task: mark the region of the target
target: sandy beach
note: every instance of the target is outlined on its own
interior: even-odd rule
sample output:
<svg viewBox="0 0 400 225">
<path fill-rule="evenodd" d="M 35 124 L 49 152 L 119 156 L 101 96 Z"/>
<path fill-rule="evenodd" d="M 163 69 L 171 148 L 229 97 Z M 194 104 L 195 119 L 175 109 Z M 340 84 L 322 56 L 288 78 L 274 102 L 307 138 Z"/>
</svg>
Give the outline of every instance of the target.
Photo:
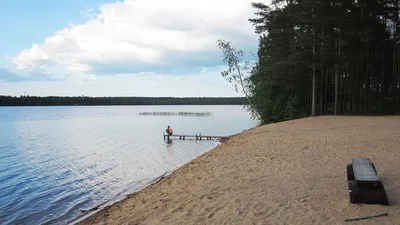
<svg viewBox="0 0 400 225">
<path fill-rule="evenodd" d="M 181 224 L 312 224 L 400 224 L 400 117 L 373 117 L 327 116 L 295 120 L 262 126 L 247 131 L 235 136 L 211 151 L 190 162 L 162 180 L 123 200 L 105 208 L 83 221 L 79 224 Z M 353 204 L 349 202 L 346 172 L 346 165 L 351 162 L 351 157 L 368 157 L 375 165 L 386 190 L 390 205 L 386 206 L 379 205 Z M 388 211 L 388 216 L 346 223 L 344 219 L 380 214 Z"/>
</svg>

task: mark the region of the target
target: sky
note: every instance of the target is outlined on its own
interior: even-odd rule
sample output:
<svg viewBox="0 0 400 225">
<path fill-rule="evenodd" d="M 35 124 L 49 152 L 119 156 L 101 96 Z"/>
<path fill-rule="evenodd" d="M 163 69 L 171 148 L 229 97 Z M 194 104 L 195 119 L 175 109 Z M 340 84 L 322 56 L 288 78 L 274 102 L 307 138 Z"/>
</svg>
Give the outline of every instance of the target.
<svg viewBox="0 0 400 225">
<path fill-rule="evenodd" d="M 250 55 L 257 52 L 258 37 L 254 32 L 254 28 L 248 20 L 254 17 L 255 10 L 251 7 L 251 0 L 204 0 L 200 1 L 170 0 L 84 0 L 15 0 L 0 2 L 0 95 L 61 96 L 160 96 L 191 97 L 220 97 L 241 96 L 228 81 L 221 77 L 221 71 L 226 70 L 221 52 L 216 45 L 218 38 L 230 41 L 245 53 L 248 60 L 256 60 Z"/>
</svg>

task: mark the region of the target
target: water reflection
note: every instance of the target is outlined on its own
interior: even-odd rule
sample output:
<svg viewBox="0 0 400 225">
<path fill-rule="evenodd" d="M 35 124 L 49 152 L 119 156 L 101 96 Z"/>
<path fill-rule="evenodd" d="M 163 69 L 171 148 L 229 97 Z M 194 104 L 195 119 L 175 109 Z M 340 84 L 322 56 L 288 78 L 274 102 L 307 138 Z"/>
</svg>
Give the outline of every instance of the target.
<svg viewBox="0 0 400 225">
<path fill-rule="evenodd" d="M 164 141 L 166 142 L 166 148 L 167 150 L 171 150 L 172 149 L 173 141 L 172 139 Z"/>
</svg>

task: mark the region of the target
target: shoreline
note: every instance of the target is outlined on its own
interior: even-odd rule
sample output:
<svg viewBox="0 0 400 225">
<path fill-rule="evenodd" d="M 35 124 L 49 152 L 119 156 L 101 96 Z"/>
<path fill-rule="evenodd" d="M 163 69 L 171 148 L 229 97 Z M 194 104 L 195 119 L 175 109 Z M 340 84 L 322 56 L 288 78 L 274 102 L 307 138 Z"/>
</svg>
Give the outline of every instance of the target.
<svg viewBox="0 0 400 225">
<path fill-rule="evenodd" d="M 110 207 L 135 195 L 139 192 L 159 182 L 165 178 L 172 175 L 174 172 L 200 157 L 207 153 L 212 151 L 216 148 L 230 139 L 235 136 L 240 135 L 240 134 L 249 130 L 253 129 L 255 128 L 251 128 L 244 130 L 241 132 L 237 133 L 227 136 L 229 138 L 223 138 L 218 141 L 219 143 L 217 146 L 204 153 L 200 155 L 183 165 L 179 167 L 172 171 L 167 171 L 153 179 L 152 181 L 140 188 L 128 194 L 122 194 L 122 195 L 111 200 L 106 202 L 104 202 L 87 210 L 80 215 L 73 219 L 67 222 L 68 225 L 72 225 L 79 224 L 85 220 L 86 219 L 103 210 L 108 207 Z"/>
<path fill-rule="evenodd" d="M 400 117 L 393 116 L 375 117 L 343 117 L 323 116 L 282 122 L 252 128 L 231 136 L 230 140 L 196 158 L 154 183 L 114 204 L 105 207 L 76 224 L 124 224 L 128 223 L 139 224 L 260 224 L 279 222 L 289 224 L 345 224 L 344 219 L 390 212 L 388 217 L 361 221 L 356 224 L 368 224 L 374 221 L 383 224 L 391 224 L 400 220 L 400 216 L 396 213 L 400 208 L 397 197 L 400 193 L 395 184 L 400 182 L 400 166 L 396 161 L 400 155 L 396 148 L 400 143 L 400 129 L 395 125 L 400 123 Z M 349 203 L 348 198 L 345 168 L 351 157 L 368 156 L 377 167 L 378 174 L 383 182 L 390 202 L 390 206 L 372 205 L 357 205 Z"/>
<path fill-rule="evenodd" d="M 132 192 L 132 193 L 127 194 L 123 194 L 119 196 L 116 196 L 116 198 L 106 202 L 104 202 L 90 209 L 86 210 L 80 215 L 73 219 L 67 222 L 68 225 L 72 225 L 77 224 L 89 217 L 104 209 L 106 207 L 111 206 L 121 201 L 134 195 L 144 189 L 158 182 L 164 178 L 172 174 L 174 171 L 170 172 L 166 171 L 162 175 L 158 176 L 155 178 L 150 182 L 137 190 Z"/>
</svg>

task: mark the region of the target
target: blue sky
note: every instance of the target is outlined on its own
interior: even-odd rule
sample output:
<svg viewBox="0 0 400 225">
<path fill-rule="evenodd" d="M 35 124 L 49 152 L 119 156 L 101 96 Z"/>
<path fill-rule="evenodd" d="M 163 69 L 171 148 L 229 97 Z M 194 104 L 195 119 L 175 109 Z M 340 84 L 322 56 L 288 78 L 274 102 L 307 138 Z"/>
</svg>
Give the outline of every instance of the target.
<svg viewBox="0 0 400 225">
<path fill-rule="evenodd" d="M 15 0 L 11 1 L 3 1 L 0 6 L 0 26 L 2 30 L 2 35 L 0 35 L 0 53 L 17 54 L 23 49 L 31 47 L 33 43 L 39 43 L 59 29 L 64 27 L 71 23 L 80 23 L 85 22 L 85 18 L 81 15 L 81 11 L 91 8 L 97 9 L 102 4 L 116 2 L 113 0 L 87 0 L 83 1 L 75 0 Z"/>
<path fill-rule="evenodd" d="M 214 43 L 219 38 L 230 40 L 246 52 L 256 52 L 257 37 L 247 19 L 253 16 L 253 10 L 250 5 L 251 1 L 243 0 L 210 0 L 196 1 L 172 0 L 168 1 L 158 0 L 127 0 L 118 2 L 111 0 L 87 0 L 83 1 L 73 0 L 15 0 L 2 2 L 0 6 L 0 26 L 2 30 L 0 37 L 0 95 L 20 95 L 24 93 L 43 96 L 50 95 L 133 96 L 137 95 L 154 96 L 238 96 L 233 87 L 219 75 L 223 67 L 221 54 Z"/>
</svg>

